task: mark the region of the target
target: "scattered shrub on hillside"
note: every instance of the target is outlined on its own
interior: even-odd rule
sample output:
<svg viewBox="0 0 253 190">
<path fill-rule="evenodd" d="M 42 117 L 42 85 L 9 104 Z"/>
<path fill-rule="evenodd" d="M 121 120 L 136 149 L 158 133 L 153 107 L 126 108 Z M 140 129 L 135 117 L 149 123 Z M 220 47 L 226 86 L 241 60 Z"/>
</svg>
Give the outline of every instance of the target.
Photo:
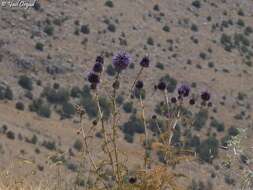
<svg viewBox="0 0 253 190">
<path fill-rule="evenodd" d="M 31 78 L 25 75 L 23 75 L 19 77 L 18 84 L 23 88 L 28 90 L 32 90 L 33 88 L 33 83 Z"/>
<path fill-rule="evenodd" d="M 208 162 L 212 162 L 213 159 L 217 157 L 218 153 L 219 144 L 218 140 L 214 137 L 209 137 L 209 138 L 205 140 L 202 142 L 201 143 L 198 149 L 198 151 L 200 158 L 204 161 Z"/>
<path fill-rule="evenodd" d="M 17 102 L 16 105 L 16 109 L 21 110 L 23 111 L 24 109 L 25 108 L 23 103 L 21 102 Z"/>
<path fill-rule="evenodd" d="M 35 46 L 36 49 L 40 51 L 43 51 L 44 49 L 44 44 L 40 42 L 37 42 Z"/>
<path fill-rule="evenodd" d="M 111 0 L 107 0 L 105 3 L 105 6 L 112 8 L 114 7 L 114 5 L 112 1 Z"/>
<path fill-rule="evenodd" d="M 7 138 L 11 139 L 12 140 L 16 139 L 15 138 L 15 133 L 14 132 L 10 130 L 10 132 L 9 130 L 6 134 Z"/>
<path fill-rule="evenodd" d="M 77 139 L 74 143 L 73 146 L 76 150 L 80 152 L 80 150 L 81 152 L 83 148 L 83 144 L 81 140 Z"/>
</svg>

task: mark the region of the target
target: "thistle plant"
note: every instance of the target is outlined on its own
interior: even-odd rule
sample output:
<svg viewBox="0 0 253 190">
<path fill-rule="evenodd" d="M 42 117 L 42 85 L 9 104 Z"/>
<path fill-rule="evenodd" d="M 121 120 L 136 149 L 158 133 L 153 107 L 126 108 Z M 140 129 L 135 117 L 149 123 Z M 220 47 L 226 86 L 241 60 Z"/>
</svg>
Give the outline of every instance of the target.
<svg viewBox="0 0 253 190">
<path fill-rule="evenodd" d="M 159 81 L 155 88 L 155 93 L 162 93 L 164 105 L 164 109 L 159 117 L 155 115 L 152 118 L 156 125 L 158 131 L 155 137 L 150 133 L 154 133 L 149 128 L 149 121 L 147 118 L 144 94 L 145 88 L 145 81 L 141 80 L 144 69 L 148 69 L 150 65 L 150 58 L 146 55 L 140 60 L 139 65 L 140 68 L 130 87 L 128 98 L 136 99 L 137 104 L 141 110 L 139 114 L 144 128 L 144 140 L 143 145 L 144 147 L 143 166 L 135 171 L 130 171 L 127 165 L 128 156 L 119 148 L 118 144 L 119 140 L 120 112 L 116 99 L 121 88 L 121 77 L 132 61 L 131 56 L 125 52 L 119 52 L 113 56 L 112 63 L 116 73 L 111 85 L 111 89 L 106 92 L 109 97 L 112 107 L 112 114 L 109 120 L 105 122 L 104 114 L 100 102 L 103 77 L 104 60 L 102 56 L 98 56 L 94 65 L 87 77 L 97 109 L 97 117 L 91 124 L 82 122 L 85 116 L 85 111 L 78 105 L 75 107 L 80 118 L 80 128 L 78 132 L 82 137 L 83 141 L 83 162 L 88 162 L 91 168 L 87 173 L 96 181 L 91 189 L 113 189 L 122 190 L 133 189 L 144 190 L 173 188 L 177 190 L 181 189 L 176 182 L 177 177 L 186 177 L 182 175 L 174 173 L 170 171 L 170 166 L 174 166 L 181 161 L 194 158 L 196 154 L 194 151 L 179 147 L 173 142 L 174 132 L 179 124 L 190 128 L 194 122 L 191 114 L 189 113 L 188 108 L 193 107 L 207 110 L 211 105 L 210 99 L 211 97 L 210 93 L 206 91 L 199 95 L 191 94 L 191 89 L 186 83 L 179 86 L 177 91 L 177 95 L 170 97 L 167 88 L 167 84 L 163 81 Z M 91 147 L 92 141 L 95 137 L 96 131 L 100 131 L 102 135 L 102 142 L 101 146 L 102 154 L 98 153 L 94 153 L 94 149 Z M 151 153 L 154 150 L 162 152 L 165 163 L 161 164 L 154 163 L 155 159 Z M 167 125 L 161 126 L 157 119 L 163 119 Z M 131 178 L 130 173 L 135 173 Z"/>
</svg>

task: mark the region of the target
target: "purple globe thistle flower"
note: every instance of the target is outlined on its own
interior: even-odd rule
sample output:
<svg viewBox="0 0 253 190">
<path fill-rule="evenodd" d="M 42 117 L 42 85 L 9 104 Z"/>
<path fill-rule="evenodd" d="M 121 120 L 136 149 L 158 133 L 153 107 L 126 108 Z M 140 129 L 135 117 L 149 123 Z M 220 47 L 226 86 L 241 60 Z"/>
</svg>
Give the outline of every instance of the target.
<svg viewBox="0 0 253 190">
<path fill-rule="evenodd" d="M 205 91 L 201 93 L 201 96 L 202 100 L 206 102 L 210 100 L 211 96 L 209 92 L 207 91 Z"/>
<path fill-rule="evenodd" d="M 103 70 L 103 64 L 99 62 L 95 63 L 95 65 L 93 67 L 93 71 L 99 73 L 101 73 Z"/>
<path fill-rule="evenodd" d="M 138 89 L 142 89 L 144 85 L 143 82 L 144 81 L 139 81 L 141 80 L 137 81 L 135 87 Z"/>
<path fill-rule="evenodd" d="M 101 56 L 97 56 L 96 61 L 96 63 L 104 64 L 104 58 Z"/>
<path fill-rule="evenodd" d="M 190 93 L 190 87 L 187 85 L 184 84 L 180 86 L 178 90 L 179 97 L 180 96 L 187 97 Z"/>
<path fill-rule="evenodd" d="M 100 82 L 100 78 L 99 75 L 95 74 L 97 73 L 92 72 L 90 73 L 89 73 L 88 77 L 88 81 L 93 84 L 94 82 L 94 84 L 98 84 Z"/>
<path fill-rule="evenodd" d="M 150 61 L 148 56 L 147 56 L 143 57 L 143 58 L 140 63 L 141 67 L 145 67 L 145 68 L 149 67 L 149 65 Z"/>
<path fill-rule="evenodd" d="M 113 57 L 113 61 L 112 62 L 116 70 L 120 72 L 121 71 L 127 68 L 131 61 L 130 55 L 128 53 L 124 52 L 120 52 L 118 53 Z"/>
<path fill-rule="evenodd" d="M 172 97 L 171 99 L 171 103 L 176 103 L 177 102 L 177 98 L 176 97 Z"/>
<path fill-rule="evenodd" d="M 166 85 L 165 82 L 162 81 L 158 83 L 157 88 L 162 91 L 164 91 L 166 89 Z"/>
</svg>

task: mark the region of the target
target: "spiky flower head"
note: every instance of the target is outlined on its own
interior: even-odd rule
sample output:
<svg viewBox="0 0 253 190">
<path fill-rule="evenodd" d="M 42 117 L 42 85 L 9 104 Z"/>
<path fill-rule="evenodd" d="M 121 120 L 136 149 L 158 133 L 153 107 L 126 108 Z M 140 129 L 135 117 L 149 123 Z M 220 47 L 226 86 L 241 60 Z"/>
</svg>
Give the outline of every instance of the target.
<svg viewBox="0 0 253 190">
<path fill-rule="evenodd" d="M 194 105 L 195 103 L 195 98 L 194 100 L 193 98 L 189 100 L 189 104 L 191 105 Z"/>
<path fill-rule="evenodd" d="M 88 81 L 93 84 L 98 84 L 100 82 L 100 78 L 99 75 L 93 72 L 89 73 L 88 77 Z"/>
<path fill-rule="evenodd" d="M 162 81 L 158 83 L 157 88 L 162 91 L 164 91 L 166 89 L 166 85 L 165 82 Z"/>
<path fill-rule="evenodd" d="M 187 85 L 184 84 L 182 85 L 178 88 L 178 92 L 179 96 L 183 97 L 187 97 L 190 93 L 190 87 Z"/>
<path fill-rule="evenodd" d="M 93 67 L 93 71 L 99 73 L 101 73 L 103 70 L 103 64 L 99 62 L 96 62 L 94 66 Z"/>
<path fill-rule="evenodd" d="M 135 87 L 138 89 L 142 89 L 144 85 L 143 82 L 144 81 L 139 81 L 141 80 L 137 81 Z"/>
<path fill-rule="evenodd" d="M 177 98 L 176 97 L 172 97 L 171 99 L 171 103 L 176 103 L 177 102 Z"/>
<path fill-rule="evenodd" d="M 149 67 L 150 61 L 148 56 L 147 56 L 143 57 L 143 58 L 140 63 L 141 66 L 146 68 Z"/>
<path fill-rule="evenodd" d="M 129 54 L 125 52 L 120 52 L 116 54 L 113 58 L 112 62 L 116 70 L 119 72 L 127 68 L 128 66 L 131 62 L 131 58 Z"/>
<path fill-rule="evenodd" d="M 201 97 L 204 102 L 205 100 L 205 102 L 210 100 L 211 96 L 209 92 L 207 91 L 205 91 L 201 93 Z"/>
<path fill-rule="evenodd" d="M 96 61 L 96 63 L 104 64 L 104 58 L 101 56 L 97 56 Z"/>
</svg>

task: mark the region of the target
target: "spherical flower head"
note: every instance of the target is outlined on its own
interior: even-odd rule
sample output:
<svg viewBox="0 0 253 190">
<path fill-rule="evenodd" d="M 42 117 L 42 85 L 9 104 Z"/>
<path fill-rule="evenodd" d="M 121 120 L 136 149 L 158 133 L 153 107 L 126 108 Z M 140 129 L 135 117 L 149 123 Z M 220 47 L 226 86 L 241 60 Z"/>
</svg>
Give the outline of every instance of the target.
<svg viewBox="0 0 253 190">
<path fill-rule="evenodd" d="M 135 87 L 138 89 L 142 89 L 144 85 L 143 82 L 144 81 L 137 81 Z"/>
<path fill-rule="evenodd" d="M 140 63 L 141 66 L 146 68 L 149 67 L 150 61 L 148 56 L 147 56 L 143 57 L 143 58 Z"/>
<path fill-rule="evenodd" d="M 95 74 L 97 73 L 91 72 L 88 76 L 88 81 L 91 83 L 98 84 L 100 82 L 100 78 L 99 75 Z"/>
<path fill-rule="evenodd" d="M 171 103 L 176 103 L 177 102 L 177 98 L 176 97 L 172 97 L 171 99 Z"/>
<path fill-rule="evenodd" d="M 157 88 L 162 91 L 164 91 L 166 89 L 166 85 L 165 82 L 162 81 L 158 83 Z"/>
<path fill-rule="evenodd" d="M 130 63 L 131 63 L 131 59 L 129 54 L 125 52 L 121 52 L 117 53 L 113 58 L 113 61 L 112 62 L 116 70 L 120 72 L 121 71 L 127 68 Z"/>
<path fill-rule="evenodd" d="M 187 97 L 190 93 L 190 87 L 187 85 L 181 85 L 178 90 L 179 97 L 180 96 Z"/>
<path fill-rule="evenodd" d="M 104 64 L 104 58 L 101 56 L 97 56 L 96 61 L 96 63 Z"/>
<path fill-rule="evenodd" d="M 207 91 L 205 91 L 201 93 L 201 97 L 204 102 L 205 100 L 205 102 L 210 100 L 211 96 L 209 92 Z"/>
<path fill-rule="evenodd" d="M 191 98 L 193 99 L 190 99 L 189 103 L 190 105 L 194 105 L 195 103 L 195 99 Z"/>
<path fill-rule="evenodd" d="M 98 62 L 94 64 L 96 65 L 93 66 L 93 71 L 99 73 L 101 73 L 103 70 L 103 64 Z"/>
</svg>

